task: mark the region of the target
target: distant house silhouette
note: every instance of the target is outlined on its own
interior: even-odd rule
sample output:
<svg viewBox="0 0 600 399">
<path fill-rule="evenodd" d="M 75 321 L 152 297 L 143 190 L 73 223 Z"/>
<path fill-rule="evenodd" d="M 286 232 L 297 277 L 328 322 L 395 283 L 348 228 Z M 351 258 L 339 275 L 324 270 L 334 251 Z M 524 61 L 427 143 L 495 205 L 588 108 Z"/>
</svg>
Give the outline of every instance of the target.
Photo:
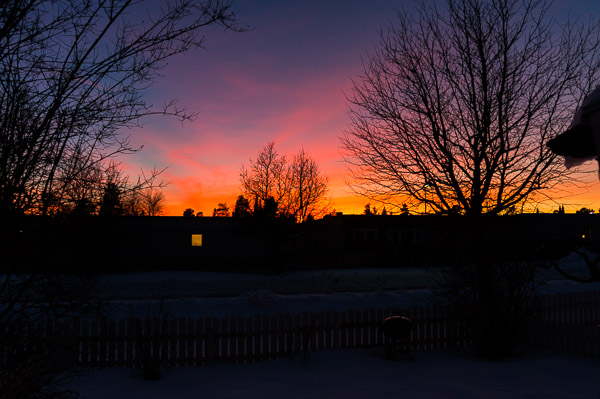
<svg viewBox="0 0 600 399">
<path fill-rule="evenodd" d="M 532 214 L 471 218 L 463 216 L 345 215 L 339 214 L 301 224 L 285 219 L 214 217 L 119 217 L 107 218 L 91 216 L 69 224 L 58 224 L 42 234 L 38 217 L 28 217 L 20 228 L 23 254 L 46 253 L 44 259 L 30 257 L 30 266 L 60 271 L 118 272 L 141 270 L 279 271 L 289 269 L 360 267 L 394 267 L 448 265 L 460 262 L 474 250 L 495 260 L 555 258 L 563 256 L 578 246 L 600 244 L 600 215 L 580 214 Z M 47 251 L 34 251 L 34 246 L 46 246 Z M 478 242 L 473 244 L 473 237 L 478 237 Z"/>
</svg>

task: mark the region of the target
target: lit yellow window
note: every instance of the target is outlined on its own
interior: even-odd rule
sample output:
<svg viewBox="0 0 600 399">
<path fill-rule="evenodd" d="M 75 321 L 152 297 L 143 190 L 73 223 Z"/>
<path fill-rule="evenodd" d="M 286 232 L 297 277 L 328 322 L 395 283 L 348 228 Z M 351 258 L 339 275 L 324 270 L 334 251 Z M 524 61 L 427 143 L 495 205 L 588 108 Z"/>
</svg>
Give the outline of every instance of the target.
<svg viewBox="0 0 600 399">
<path fill-rule="evenodd" d="M 192 234 L 191 243 L 192 246 L 202 246 L 202 234 Z"/>
</svg>

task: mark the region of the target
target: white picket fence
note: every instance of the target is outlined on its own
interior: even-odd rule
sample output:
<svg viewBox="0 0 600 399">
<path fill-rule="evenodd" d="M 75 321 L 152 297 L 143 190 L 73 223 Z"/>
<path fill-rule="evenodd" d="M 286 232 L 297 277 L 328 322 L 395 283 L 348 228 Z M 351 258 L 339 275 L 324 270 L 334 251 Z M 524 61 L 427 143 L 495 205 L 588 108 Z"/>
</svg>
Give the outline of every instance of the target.
<svg viewBox="0 0 600 399">
<path fill-rule="evenodd" d="M 393 315 L 402 315 L 411 319 L 413 326 L 409 342 L 413 351 L 424 351 L 469 345 L 471 341 L 466 322 L 450 316 L 444 305 L 429 305 L 404 308 L 311 312 L 294 314 L 258 315 L 250 317 L 216 317 L 142 320 L 132 318 L 115 321 L 108 319 L 90 321 L 77 319 L 29 326 L 26 334 L 30 336 L 28 350 L 35 350 L 36 341 L 42 346 L 52 336 L 52 342 L 63 342 L 70 351 L 75 362 L 84 367 L 105 367 L 116 366 L 143 367 L 149 361 L 159 361 L 162 366 L 194 366 L 217 360 L 231 362 L 244 363 L 306 353 L 321 349 L 379 346 L 385 343 L 381 328 L 384 318 Z M 538 298 L 540 305 L 530 337 L 531 344 L 592 356 L 600 357 L 600 292 L 586 292 L 580 293 L 551 295 Z M 25 348 L 4 348 L 2 358 L 6 359 L 9 351 L 17 352 Z"/>
</svg>

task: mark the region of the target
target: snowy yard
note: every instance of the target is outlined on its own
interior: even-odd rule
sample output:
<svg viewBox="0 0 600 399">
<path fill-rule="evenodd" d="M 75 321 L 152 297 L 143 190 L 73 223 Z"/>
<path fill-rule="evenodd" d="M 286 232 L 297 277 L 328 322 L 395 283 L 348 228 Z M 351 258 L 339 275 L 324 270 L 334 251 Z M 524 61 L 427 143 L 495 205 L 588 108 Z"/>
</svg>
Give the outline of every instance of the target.
<svg viewBox="0 0 600 399">
<path fill-rule="evenodd" d="M 180 367 L 164 370 L 159 381 L 146 381 L 126 368 L 87 369 L 72 384 L 86 398 L 295 398 L 328 398 L 332 397 L 363 398 L 417 397 L 440 398 L 600 398 L 600 360 L 535 348 L 527 350 L 522 356 L 496 362 L 480 360 L 469 349 L 425 352 L 415 352 L 416 360 L 386 360 L 381 347 L 366 349 L 319 350 L 312 353 L 307 364 L 303 364 L 301 355 L 249 364 L 227 364 L 216 362 L 196 367 Z M 157 272 L 102 276 L 97 292 L 108 301 L 111 317 L 115 319 L 127 317 L 133 309 L 163 298 L 176 317 L 193 317 L 234 315 L 271 314 L 290 312 L 398 307 L 429 304 L 440 300 L 432 284 L 434 277 L 431 271 L 418 268 L 404 269 L 378 269 L 326 270 L 276 275 L 210 273 L 200 272 Z M 569 292 L 587 290 L 600 290 L 600 284 L 583 285 L 557 279 L 558 275 L 551 270 L 542 270 L 541 279 L 545 282 L 539 293 Z M 561 266 L 574 273 L 581 272 L 583 264 L 576 255 L 561 260 Z"/>
<path fill-rule="evenodd" d="M 175 317 L 224 316 L 230 315 L 245 316 L 256 314 L 295 313 L 305 311 L 319 312 L 323 310 L 342 311 L 350 309 L 362 310 L 375 307 L 407 307 L 413 305 L 425 305 L 444 300 L 435 293 L 436 269 L 416 268 L 381 269 L 371 268 L 367 269 L 335 269 L 273 274 L 196 272 L 182 272 L 178 271 L 114 274 L 102 276 L 97 287 L 97 294 L 106 300 L 112 318 L 117 319 L 130 316 L 132 310 L 163 299 Z M 538 277 L 543 284 L 539 287 L 539 294 L 588 290 L 600 290 L 600 283 L 582 284 L 564 280 L 557 272 L 550 268 L 539 270 Z M 560 260 L 560 266 L 571 273 L 581 275 L 585 274 L 585 264 L 578 255 L 573 254 Z"/>
<path fill-rule="evenodd" d="M 487 361 L 476 358 L 467 351 L 452 351 L 416 353 L 416 359 L 385 360 L 380 348 L 366 349 L 321 351 L 313 353 L 305 366 L 299 358 L 287 358 L 244 365 L 218 364 L 196 367 L 183 367 L 166 370 L 160 381 L 146 381 L 134 375 L 129 369 L 115 368 L 89 371 L 75 381 L 74 385 L 84 397 L 91 399 L 182 398 L 264 398 L 413 398 L 598 398 L 600 394 L 600 360 L 544 351 L 532 351 L 521 357 L 497 362 Z"/>
</svg>

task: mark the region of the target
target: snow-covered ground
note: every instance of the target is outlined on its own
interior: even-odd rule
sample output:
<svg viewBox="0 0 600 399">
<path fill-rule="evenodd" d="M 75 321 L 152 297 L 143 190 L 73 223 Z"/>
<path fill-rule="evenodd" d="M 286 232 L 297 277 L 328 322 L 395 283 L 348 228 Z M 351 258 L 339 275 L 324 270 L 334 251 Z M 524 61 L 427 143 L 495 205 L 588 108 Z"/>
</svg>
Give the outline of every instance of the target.
<svg viewBox="0 0 600 399">
<path fill-rule="evenodd" d="M 533 349 L 516 358 L 495 362 L 478 359 L 468 350 L 415 353 L 416 360 L 403 359 L 392 361 L 384 359 L 382 348 L 320 351 L 311 354 L 309 362 L 303 366 L 301 358 L 287 358 L 244 365 L 216 363 L 197 367 L 181 367 L 163 371 L 162 380 L 153 382 L 144 380 L 123 367 L 85 371 L 72 385 L 86 398 L 246 398 L 388 398 L 392 397 L 447 398 L 600 398 L 600 361 L 556 352 Z M 441 300 L 435 293 L 435 271 L 420 268 L 374 269 L 328 270 L 271 275 L 192 272 L 163 272 L 124 274 L 101 276 L 96 293 L 108 301 L 111 317 L 118 319 L 149 304 L 166 303 L 175 316 L 198 317 L 287 312 L 358 309 L 373 307 L 401 307 L 430 303 Z M 553 269 L 543 269 L 539 275 L 543 283 L 540 293 L 600 290 L 600 283 L 581 284 L 563 280 Z M 572 273 L 585 274 L 585 265 L 580 256 L 573 254 L 559 261 L 560 266 Z"/>
<path fill-rule="evenodd" d="M 342 269 L 290 272 L 279 274 L 227 273 L 176 271 L 102 275 L 96 290 L 98 295 L 107 301 L 110 316 L 115 319 L 125 318 L 151 303 L 155 305 L 160 301 L 166 304 L 175 317 L 197 317 L 208 316 L 221 317 L 231 315 L 245 316 L 255 314 L 293 313 L 307 311 L 317 312 L 323 310 L 341 311 L 349 309 L 361 310 L 370 308 L 405 307 L 413 305 L 423 305 L 444 300 L 435 293 L 436 269 L 417 268 L 381 269 Z M 542 284 L 539 288 L 539 294 L 588 290 L 600 290 L 600 283 L 583 284 L 565 280 L 552 268 L 541 268 L 538 274 Z M 578 275 L 586 275 L 585 263 L 579 255 L 572 254 L 559 261 L 561 268 Z"/>
<path fill-rule="evenodd" d="M 314 352 L 305 366 L 300 359 L 288 358 L 248 364 L 214 364 L 197 367 L 182 367 L 164 371 L 160 381 L 146 381 L 133 375 L 129 369 L 115 368 L 91 371 L 74 381 L 73 385 L 85 397 L 90 399 L 185 398 L 272 399 L 315 398 L 571 398 L 598 398 L 600 394 L 600 362 L 596 359 L 584 358 L 544 351 L 534 351 L 518 358 L 495 362 L 482 360 L 465 351 L 424 352 L 415 354 L 416 359 L 385 360 L 379 348 L 372 349 L 332 350 Z"/>
<path fill-rule="evenodd" d="M 431 285 L 434 274 L 433 270 L 422 268 L 383 268 L 385 269 L 371 268 L 367 269 L 332 269 L 297 272 L 289 272 L 278 274 L 202 272 L 186 271 L 170 271 L 105 275 L 101 277 L 97 289 L 98 293 L 106 297 L 121 299 L 145 298 L 147 296 L 162 296 L 166 298 L 179 297 L 229 297 L 258 290 L 267 290 L 281 294 L 316 293 L 349 292 L 381 290 L 391 290 L 427 287 Z"/>
</svg>

